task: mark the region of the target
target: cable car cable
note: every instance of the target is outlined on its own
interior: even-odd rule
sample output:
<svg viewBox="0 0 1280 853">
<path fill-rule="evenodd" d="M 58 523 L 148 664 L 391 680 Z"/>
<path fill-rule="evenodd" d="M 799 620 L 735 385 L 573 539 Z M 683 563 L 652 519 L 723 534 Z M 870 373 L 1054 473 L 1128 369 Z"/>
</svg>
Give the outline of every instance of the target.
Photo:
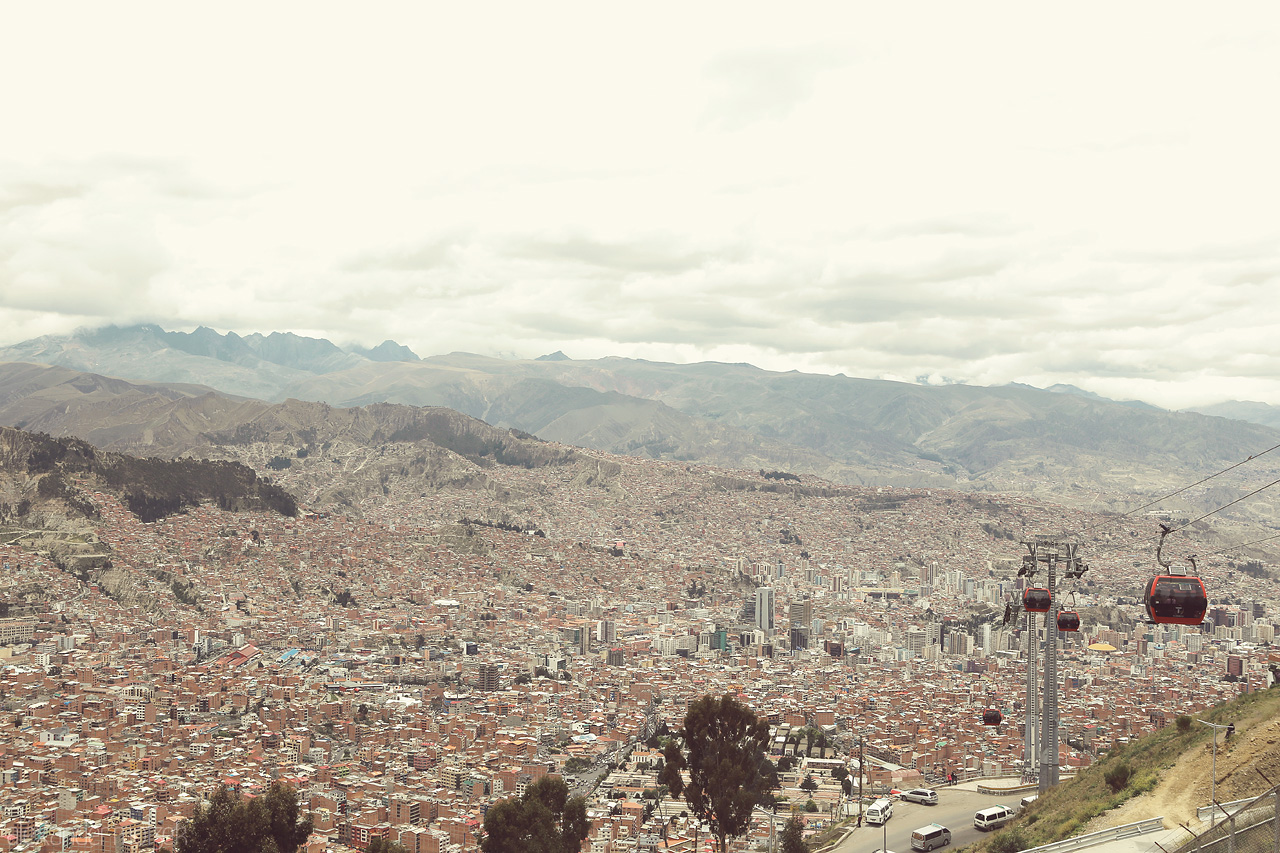
<svg viewBox="0 0 1280 853">
<path fill-rule="evenodd" d="M 1225 554 L 1237 550 L 1277 539 L 1280 539 L 1280 533 L 1267 537 L 1236 545 L 1217 551 L 1201 555 L 1201 559 Z"/>
<path fill-rule="evenodd" d="M 1267 489 L 1280 484 L 1280 479 L 1277 479 L 1214 510 L 1212 510 L 1178 527 L 1170 529 L 1170 533 L 1175 533 L 1185 529 L 1190 526 L 1251 497 L 1254 496 Z"/>
<path fill-rule="evenodd" d="M 1200 480 L 1176 490 L 1162 497 L 1141 506 L 1136 507 L 1124 513 L 1093 525 L 1083 528 L 1078 535 L 1082 535 L 1088 532 L 1105 526 L 1128 517 L 1137 512 L 1149 508 L 1229 472 L 1260 457 L 1280 448 L 1280 444 L 1277 444 Z"/>
<path fill-rule="evenodd" d="M 1137 543 L 1129 543 L 1109 549 L 1100 549 L 1099 553 L 1105 554 L 1121 550 L 1131 545 L 1161 540 L 1167 535 L 1179 532 L 1234 505 L 1250 498 L 1272 487 L 1280 484 L 1279 478 L 1215 509 L 1205 513 L 1177 527 L 1169 528 L 1162 524 L 1162 532 L 1158 536 L 1154 536 Z M 1267 539 L 1279 538 L 1274 536 Z M 1237 548 L 1245 546 L 1233 546 Z"/>
</svg>

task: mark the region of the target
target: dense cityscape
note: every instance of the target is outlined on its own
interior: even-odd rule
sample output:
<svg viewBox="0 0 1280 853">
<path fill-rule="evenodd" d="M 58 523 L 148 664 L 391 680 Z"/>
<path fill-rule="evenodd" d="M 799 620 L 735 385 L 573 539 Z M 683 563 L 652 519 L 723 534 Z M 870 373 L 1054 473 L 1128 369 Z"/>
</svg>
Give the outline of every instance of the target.
<svg viewBox="0 0 1280 853">
<path fill-rule="evenodd" d="M 677 730 L 691 701 L 703 695 L 733 695 L 769 720 L 775 761 L 789 753 L 775 796 L 797 807 L 811 833 L 849 816 L 852 797 L 964 777 L 1024 774 L 1025 618 L 1004 618 L 1025 587 L 1022 541 L 1050 531 L 1078 539 L 1090 567 L 1083 579 L 1058 586 L 1083 623 L 1078 632 L 1057 632 L 1062 771 L 1089 765 L 1099 753 L 1187 714 L 1272 682 L 1276 581 L 1221 557 L 1199 565 L 1212 601 L 1203 626 L 1147 625 L 1138 602 L 1143 581 L 1153 573 L 1155 516 L 1104 516 L 1011 497 L 924 490 L 801 485 L 744 472 L 596 454 L 601 477 L 590 483 L 572 468 L 490 468 L 490 487 L 417 492 L 403 484 L 344 505 L 309 506 L 319 465 L 341 470 L 353 460 L 319 459 L 270 473 L 300 498 L 299 516 L 227 512 L 208 505 L 145 524 L 108 493 L 90 492 L 111 566 L 93 582 L 49 556 L 56 530 L 6 533 L 0 599 L 0 754 L 0 850 L 120 853 L 172 848 L 184 821 L 221 786 L 253 796 L 284 780 L 314 821 L 308 853 L 396 842 L 413 853 L 476 850 L 489 806 L 552 774 L 588 798 L 588 851 L 691 850 L 700 827 L 669 804 L 655 809 L 659 760 L 655 733 Z M 754 850 L 771 831 L 762 817 L 738 843 Z M 841 786 L 838 766 L 852 771 L 860 786 Z M 983 726 L 987 709 L 1001 710 L 1003 725 Z M 858 779 L 858 741 L 866 770 Z"/>
</svg>

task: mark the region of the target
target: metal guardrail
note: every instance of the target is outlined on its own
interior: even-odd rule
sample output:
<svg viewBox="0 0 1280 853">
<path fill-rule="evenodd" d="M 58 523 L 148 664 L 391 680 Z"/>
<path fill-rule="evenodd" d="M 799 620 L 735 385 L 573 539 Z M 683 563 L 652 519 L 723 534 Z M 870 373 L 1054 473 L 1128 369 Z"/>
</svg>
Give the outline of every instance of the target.
<svg viewBox="0 0 1280 853">
<path fill-rule="evenodd" d="M 1095 845 L 1123 839 L 1151 832 L 1163 830 L 1163 817 L 1156 817 L 1069 839 L 1030 849 L 1024 853 L 1060 853 L 1060 851 L 1071 851 Z"/>
<path fill-rule="evenodd" d="M 1254 798 L 1248 798 L 1220 804 L 1197 807 L 1197 819 L 1203 822 L 1207 821 L 1217 810 L 1223 818 L 1233 809 L 1253 801 Z"/>
</svg>

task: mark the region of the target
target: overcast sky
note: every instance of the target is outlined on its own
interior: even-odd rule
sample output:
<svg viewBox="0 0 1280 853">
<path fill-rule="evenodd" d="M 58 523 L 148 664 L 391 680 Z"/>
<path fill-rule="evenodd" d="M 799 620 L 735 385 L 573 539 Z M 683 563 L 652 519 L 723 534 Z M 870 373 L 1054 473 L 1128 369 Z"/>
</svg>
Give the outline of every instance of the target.
<svg viewBox="0 0 1280 853">
<path fill-rule="evenodd" d="M 115 321 L 240 332 L 288 331 L 371 345 L 391 337 L 424 355 L 460 350 L 529 358 L 559 349 L 576 358 L 622 355 L 669 361 L 747 361 L 766 368 L 938 382 L 1072 384 L 1109 396 L 1179 407 L 1236 398 L 1280 404 L 1280 11 L 1278 3 L 723 3 L 92 3 L 6 3 L 0 46 L 0 345 Z"/>
</svg>

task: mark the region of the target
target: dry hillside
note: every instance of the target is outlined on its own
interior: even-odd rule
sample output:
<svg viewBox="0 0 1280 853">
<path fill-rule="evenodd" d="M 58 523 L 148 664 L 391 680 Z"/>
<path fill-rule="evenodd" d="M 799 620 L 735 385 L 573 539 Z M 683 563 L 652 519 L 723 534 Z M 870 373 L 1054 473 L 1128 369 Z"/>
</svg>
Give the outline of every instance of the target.
<svg viewBox="0 0 1280 853">
<path fill-rule="evenodd" d="M 1235 722 L 1236 731 L 1229 743 L 1224 743 L 1220 734 L 1217 753 L 1217 800 L 1224 803 L 1257 795 L 1280 783 L 1280 695 L 1261 703 Z M 1153 789 L 1096 818 L 1085 831 L 1090 832 L 1158 816 L 1164 818 L 1166 827 L 1173 828 L 1181 824 L 1195 828 L 1197 807 L 1209 804 L 1211 797 L 1214 759 L 1211 742 L 1187 752 L 1169 769 L 1163 773 L 1161 782 Z M 1274 688 L 1269 693 L 1280 694 L 1280 688 Z"/>
</svg>

